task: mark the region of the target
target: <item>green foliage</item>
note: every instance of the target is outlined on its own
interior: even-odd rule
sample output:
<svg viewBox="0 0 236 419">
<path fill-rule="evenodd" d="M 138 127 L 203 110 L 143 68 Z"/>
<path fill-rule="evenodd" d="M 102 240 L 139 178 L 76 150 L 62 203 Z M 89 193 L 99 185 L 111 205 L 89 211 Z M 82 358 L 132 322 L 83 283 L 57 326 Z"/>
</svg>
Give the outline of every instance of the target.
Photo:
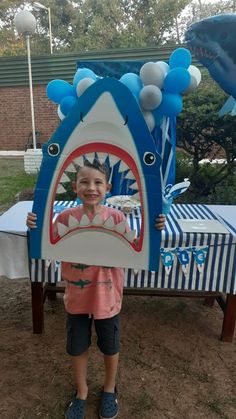
<svg viewBox="0 0 236 419">
<path fill-rule="evenodd" d="M 1 192 L 0 197 L 0 212 L 6 209 L 15 202 L 16 194 L 18 193 L 35 187 L 37 175 L 27 175 L 24 170 L 24 166 L 23 159 L 15 158 L 4 158 L 0 158 L 0 188 Z"/>
<path fill-rule="evenodd" d="M 176 198 L 175 203 L 196 203 L 232 205 L 236 205 L 236 167 L 233 166 L 231 173 L 217 183 L 215 179 L 219 179 L 219 173 L 225 172 L 225 164 L 214 164 L 210 163 L 201 164 L 198 171 L 196 173 L 194 170 L 193 160 L 191 156 L 182 151 L 177 151 L 176 170 L 176 183 L 183 181 L 184 178 L 189 178 L 191 183 L 190 188 L 177 199 Z"/>
</svg>

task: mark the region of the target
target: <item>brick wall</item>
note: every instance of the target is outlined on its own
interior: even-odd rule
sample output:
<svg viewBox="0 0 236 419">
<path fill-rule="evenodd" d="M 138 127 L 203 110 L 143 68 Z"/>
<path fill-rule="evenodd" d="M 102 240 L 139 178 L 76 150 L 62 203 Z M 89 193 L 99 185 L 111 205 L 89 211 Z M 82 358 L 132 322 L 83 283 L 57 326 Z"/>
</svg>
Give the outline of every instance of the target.
<svg viewBox="0 0 236 419">
<path fill-rule="evenodd" d="M 29 87 L 24 86 L 22 87 L 9 87 L 0 88 L 0 150 L 24 150 L 29 135 L 32 130 L 30 100 Z M 35 129 L 41 132 L 40 142 L 44 142 L 48 140 L 59 123 L 59 119 L 57 115 L 57 106 L 47 99 L 45 92 L 46 86 L 43 85 L 33 86 L 35 122 Z"/>
</svg>

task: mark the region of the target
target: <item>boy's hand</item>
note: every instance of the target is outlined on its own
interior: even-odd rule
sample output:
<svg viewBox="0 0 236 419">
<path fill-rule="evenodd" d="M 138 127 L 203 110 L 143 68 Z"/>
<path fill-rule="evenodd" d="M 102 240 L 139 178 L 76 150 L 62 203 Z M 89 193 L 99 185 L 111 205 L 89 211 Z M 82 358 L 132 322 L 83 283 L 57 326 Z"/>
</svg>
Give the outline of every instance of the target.
<svg viewBox="0 0 236 419">
<path fill-rule="evenodd" d="M 164 214 L 160 214 L 155 220 L 155 225 L 156 229 L 161 230 L 165 228 L 166 218 Z"/>
<path fill-rule="evenodd" d="M 32 229 L 37 228 L 36 222 L 37 218 L 37 215 L 34 213 L 29 212 L 27 216 L 27 218 L 26 223 L 27 227 Z"/>
</svg>

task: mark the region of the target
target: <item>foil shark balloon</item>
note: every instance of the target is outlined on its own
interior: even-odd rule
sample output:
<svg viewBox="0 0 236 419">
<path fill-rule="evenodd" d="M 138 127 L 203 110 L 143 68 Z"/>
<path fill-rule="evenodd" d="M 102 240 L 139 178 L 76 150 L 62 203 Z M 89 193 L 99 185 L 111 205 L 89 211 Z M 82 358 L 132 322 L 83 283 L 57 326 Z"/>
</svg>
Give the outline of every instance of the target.
<svg viewBox="0 0 236 419">
<path fill-rule="evenodd" d="M 162 204 L 160 175 L 161 157 L 157 152 L 152 136 L 149 131 L 140 108 L 131 92 L 123 83 L 111 78 L 105 78 L 97 81 L 86 90 L 49 140 L 43 147 L 43 158 L 36 188 L 33 210 L 37 215 L 37 229 L 30 230 L 30 256 L 34 258 L 60 260 L 85 263 L 92 265 L 126 267 L 141 269 L 158 270 L 161 233 L 154 228 L 155 217 L 162 212 Z M 110 165 L 119 164 L 119 171 L 124 171 L 126 178 L 133 179 L 132 189 L 139 195 L 141 204 L 141 229 L 138 242 L 134 241 L 134 233 L 126 234 L 122 228 L 117 228 L 109 224 L 108 219 L 102 226 L 95 223 L 75 225 L 73 219 L 69 227 L 61 226 L 56 236 L 53 231 L 53 206 L 56 194 L 62 192 L 64 182 L 69 181 L 68 174 L 75 171 L 75 165 L 82 165 L 85 157 L 92 162 L 95 157 L 102 163 L 109 156 Z"/>
<path fill-rule="evenodd" d="M 207 68 L 211 76 L 219 85 L 223 90 L 231 96 L 220 111 L 220 116 L 230 112 L 232 116 L 236 114 L 236 48 L 235 44 L 236 36 L 236 14 L 223 14 L 221 15 L 212 16 L 195 23 L 190 26 L 185 35 L 186 40 L 189 47 L 201 64 Z"/>
</svg>

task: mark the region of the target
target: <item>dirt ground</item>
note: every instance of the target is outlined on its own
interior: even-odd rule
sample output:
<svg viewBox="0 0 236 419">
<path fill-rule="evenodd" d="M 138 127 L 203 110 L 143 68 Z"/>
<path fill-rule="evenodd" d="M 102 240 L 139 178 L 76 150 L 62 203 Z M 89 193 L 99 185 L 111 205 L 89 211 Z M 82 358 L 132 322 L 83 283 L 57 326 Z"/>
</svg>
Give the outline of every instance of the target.
<svg viewBox="0 0 236 419">
<path fill-rule="evenodd" d="M 215 305 L 212 309 L 203 305 L 201 299 L 192 299 L 153 297 L 137 297 L 125 296 L 122 311 L 122 345 L 118 378 L 118 385 L 120 412 L 119 419 L 160 419 L 173 418 L 180 419 L 219 418 L 236 419 L 236 344 L 222 343 L 219 339 L 222 322 L 222 311 Z M 30 286 L 28 279 L 16 280 L 9 280 L 0 276 L 0 419 L 61 419 L 73 393 L 74 386 L 69 357 L 65 354 L 65 317 L 62 296 L 58 296 L 57 301 L 45 301 L 45 331 L 43 335 L 32 335 Z M 89 393 L 87 404 L 87 419 L 97 419 L 99 396 L 103 380 L 102 358 L 96 346 L 96 342 L 94 337 L 88 373 Z"/>
</svg>

